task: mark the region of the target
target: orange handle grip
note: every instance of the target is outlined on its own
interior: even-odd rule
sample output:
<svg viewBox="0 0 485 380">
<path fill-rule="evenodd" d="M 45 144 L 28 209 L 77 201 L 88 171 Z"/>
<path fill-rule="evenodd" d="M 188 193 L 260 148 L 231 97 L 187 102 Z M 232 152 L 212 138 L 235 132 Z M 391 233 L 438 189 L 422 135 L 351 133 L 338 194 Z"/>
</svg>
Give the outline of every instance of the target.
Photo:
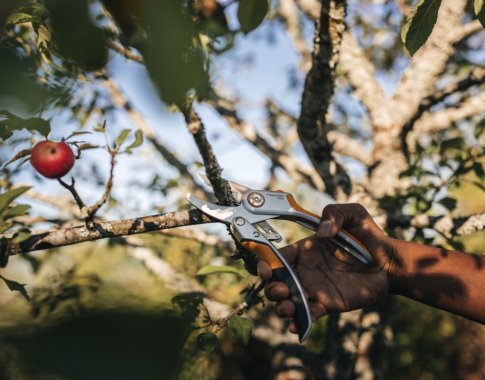
<svg viewBox="0 0 485 380">
<path fill-rule="evenodd" d="M 284 267 L 283 263 L 280 260 L 269 246 L 258 242 L 252 241 L 244 241 L 240 244 L 247 250 L 253 252 L 261 259 L 267 262 L 270 266 L 272 270 Z"/>
</svg>

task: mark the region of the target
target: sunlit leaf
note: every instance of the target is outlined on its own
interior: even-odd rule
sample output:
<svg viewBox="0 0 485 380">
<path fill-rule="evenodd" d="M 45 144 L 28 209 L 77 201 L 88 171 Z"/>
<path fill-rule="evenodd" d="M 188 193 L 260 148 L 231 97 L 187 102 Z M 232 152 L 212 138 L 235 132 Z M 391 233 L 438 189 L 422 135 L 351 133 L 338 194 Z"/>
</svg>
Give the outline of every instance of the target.
<svg viewBox="0 0 485 380">
<path fill-rule="evenodd" d="M 242 317 L 238 316 L 234 316 L 229 320 L 228 325 L 234 335 L 238 341 L 244 345 L 248 343 L 252 333 L 252 323 L 249 319 Z"/>
<path fill-rule="evenodd" d="M 7 25 L 12 25 L 20 23 L 28 22 L 32 21 L 33 17 L 31 14 L 24 13 L 20 12 L 15 12 L 9 16 L 6 22 Z"/>
<path fill-rule="evenodd" d="M 18 204 L 9 209 L 2 214 L 1 217 L 4 221 L 9 219 L 23 215 L 31 208 L 31 206 L 27 204 Z"/>
<path fill-rule="evenodd" d="M 482 134 L 485 130 L 485 119 L 480 120 L 475 127 L 474 132 L 474 137 L 478 139 Z"/>
<path fill-rule="evenodd" d="M 123 144 L 127 137 L 130 132 L 130 129 L 124 129 L 118 136 L 115 141 L 116 146 L 119 147 Z"/>
<path fill-rule="evenodd" d="M 229 266 L 216 266 L 208 265 L 203 267 L 195 274 L 198 276 L 205 276 L 217 273 L 230 273 L 235 274 L 239 276 L 243 276 L 242 275 L 241 271 L 233 267 Z"/>
<path fill-rule="evenodd" d="M 30 148 L 19 151 L 4 165 L 6 166 L 22 158 L 29 156 L 31 154 L 31 150 Z"/>
<path fill-rule="evenodd" d="M 131 150 L 138 147 L 141 145 L 142 145 L 144 139 L 143 134 L 143 133 L 141 130 L 137 130 L 135 133 L 135 138 L 134 142 L 125 149 L 125 152 L 130 153 L 133 151 Z"/>
<path fill-rule="evenodd" d="M 244 33 L 248 33 L 256 28 L 261 24 L 269 10 L 269 5 L 268 0 L 240 0 L 238 9 L 237 14 L 241 29 Z"/>
<path fill-rule="evenodd" d="M 6 208 L 10 205 L 11 202 L 31 188 L 30 186 L 24 186 L 16 188 L 15 188 L 8 191 L 4 193 L 0 194 L 0 214 L 4 212 Z"/>
<path fill-rule="evenodd" d="M 483 27 L 485 27 L 485 8 L 484 4 L 485 4 L 484 0 L 474 0 L 474 8 L 475 14 L 477 17 L 477 18 Z"/>
<path fill-rule="evenodd" d="M 409 15 L 404 22 L 401 31 L 401 38 L 404 44 L 411 55 L 414 55 L 427 40 L 431 33 L 437 20 L 439 8 L 441 4 L 441 0 L 420 0 L 412 9 Z"/>
</svg>

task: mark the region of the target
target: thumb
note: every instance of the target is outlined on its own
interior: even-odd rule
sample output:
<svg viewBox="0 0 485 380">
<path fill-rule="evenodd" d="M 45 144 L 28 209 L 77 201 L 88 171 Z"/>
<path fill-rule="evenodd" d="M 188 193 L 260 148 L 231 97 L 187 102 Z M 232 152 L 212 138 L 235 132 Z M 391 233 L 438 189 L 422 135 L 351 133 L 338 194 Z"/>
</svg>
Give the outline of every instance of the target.
<svg viewBox="0 0 485 380">
<path fill-rule="evenodd" d="M 362 227 L 367 222 L 372 221 L 372 219 L 365 208 L 361 204 L 352 203 L 350 204 L 334 204 L 328 205 L 323 209 L 321 222 L 317 231 L 317 236 L 328 239 L 334 237 L 343 226 L 350 231 L 354 228 Z"/>
</svg>

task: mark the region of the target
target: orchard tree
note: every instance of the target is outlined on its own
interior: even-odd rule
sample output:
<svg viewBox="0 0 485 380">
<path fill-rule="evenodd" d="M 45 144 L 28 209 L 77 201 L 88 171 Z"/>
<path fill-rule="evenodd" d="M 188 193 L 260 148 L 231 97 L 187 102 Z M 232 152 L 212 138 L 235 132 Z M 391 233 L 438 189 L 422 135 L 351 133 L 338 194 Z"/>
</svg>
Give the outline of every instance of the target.
<svg viewBox="0 0 485 380">
<path fill-rule="evenodd" d="M 248 274 L 241 262 L 229 259 L 248 256 L 236 249 L 225 230 L 217 231 L 199 225 L 213 222 L 198 210 L 189 208 L 183 197 L 189 191 L 206 198 L 214 196 L 220 205 L 236 205 L 214 147 L 222 145 L 251 147 L 252 157 L 233 163 L 235 170 L 264 177 L 263 189 L 283 186 L 296 192 L 304 202 L 324 204 L 323 192 L 338 202 L 361 202 L 385 231 L 393 237 L 458 249 L 483 249 L 483 245 L 469 246 L 468 234 L 482 242 L 485 222 L 484 141 L 485 123 L 483 1 L 450 0 L 390 1 L 244 0 L 220 2 L 213 0 L 156 1 L 8 0 L 0 7 L 0 128 L 2 169 L 0 203 L 0 276 L 7 287 L 29 301 L 33 317 L 54 311 L 73 298 L 81 303 L 84 292 L 97 292 L 104 284 L 94 276 L 83 276 L 84 284 L 75 283 L 76 268 L 64 271 L 54 283 L 27 287 L 5 272 L 22 262 L 29 262 L 33 275 L 59 247 L 104 239 L 125 249 L 131 258 L 141 263 L 173 293 L 172 305 L 191 327 L 184 344 L 180 377 L 225 378 L 232 367 L 222 362 L 230 356 L 220 343 L 230 333 L 236 341 L 250 346 L 244 354 L 253 361 L 258 348 L 265 348 L 266 370 L 245 369 L 248 378 L 379 379 L 389 375 L 413 379 L 428 371 L 442 371 L 435 376 L 463 376 L 485 370 L 479 356 L 483 354 L 483 328 L 433 310 L 415 316 L 413 306 L 396 298 L 362 310 L 331 315 L 316 325 L 308 345 L 300 346 L 262 298 L 263 283 Z M 275 91 L 265 96 L 242 90 L 237 78 L 241 68 L 251 67 L 251 59 L 244 60 L 244 48 L 257 60 L 261 51 L 247 48 L 252 43 L 274 45 L 281 40 L 290 45 L 297 58 L 289 59 L 288 73 L 278 78 L 291 96 L 287 102 Z M 427 361 L 436 351 L 417 355 L 408 342 L 441 344 L 450 336 L 454 340 L 434 367 Z M 157 251 L 160 232 L 177 242 L 162 244 L 176 256 L 192 256 L 193 268 L 179 269 Z M 159 126 L 142 113 L 139 98 L 160 108 L 171 128 Z M 158 95 L 160 103 L 140 92 L 135 97 L 120 84 L 125 74 L 138 78 L 150 96 Z M 455 332 L 432 337 L 418 318 L 450 328 Z M 305 235 L 295 227 L 281 226 L 288 240 Z M 211 195 L 195 174 L 204 170 L 215 193 Z M 460 342 L 472 338 L 474 346 L 466 356 L 460 352 Z M 229 278 L 232 285 L 223 292 L 214 285 Z M 183 136 L 170 145 L 164 133 Z M 242 292 L 236 305 L 229 293 Z M 446 361 L 452 357 L 458 364 L 452 368 Z M 202 365 L 209 354 L 212 361 Z"/>
</svg>

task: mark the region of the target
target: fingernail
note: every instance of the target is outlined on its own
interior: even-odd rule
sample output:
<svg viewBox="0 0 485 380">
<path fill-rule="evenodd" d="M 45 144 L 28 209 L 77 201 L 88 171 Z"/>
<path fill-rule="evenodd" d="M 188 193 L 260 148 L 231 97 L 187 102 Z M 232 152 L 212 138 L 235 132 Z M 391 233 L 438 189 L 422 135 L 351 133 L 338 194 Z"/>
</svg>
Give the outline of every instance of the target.
<svg viewBox="0 0 485 380">
<path fill-rule="evenodd" d="M 328 220 L 325 220 L 320 223 L 317 233 L 317 236 L 324 237 L 329 237 L 333 226 L 333 224 L 332 222 Z"/>
</svg>

